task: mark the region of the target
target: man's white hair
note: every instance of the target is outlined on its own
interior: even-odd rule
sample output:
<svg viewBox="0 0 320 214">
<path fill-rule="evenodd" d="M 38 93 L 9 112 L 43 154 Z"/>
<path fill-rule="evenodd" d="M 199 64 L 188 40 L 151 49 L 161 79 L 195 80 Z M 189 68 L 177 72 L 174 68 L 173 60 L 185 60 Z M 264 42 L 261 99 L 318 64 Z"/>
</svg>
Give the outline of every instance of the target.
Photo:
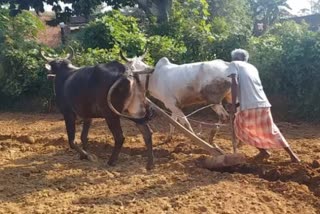
<svg viewBox="0 0 320 214">
<path fill-rule="evenodd" d="M 232 61 L 245 61 L 247 62 L 249 58 L 249 54 L 246 50 L 242 49 L 236 49 L 231 52 Z"/>
</svg>

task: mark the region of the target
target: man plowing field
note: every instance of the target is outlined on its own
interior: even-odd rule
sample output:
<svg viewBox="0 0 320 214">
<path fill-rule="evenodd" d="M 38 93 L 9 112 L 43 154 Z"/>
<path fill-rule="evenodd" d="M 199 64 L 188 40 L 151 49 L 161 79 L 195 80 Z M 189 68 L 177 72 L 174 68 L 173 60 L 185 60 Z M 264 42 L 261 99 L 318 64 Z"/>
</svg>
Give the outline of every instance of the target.
<svg viewBox="0 0 320 214">
<path fill-rule="evenodd" d="M 232 61 L 227 71 L 228 75 L 232 78 L 232 105 L 230 109 L 232 115 L 236 113 L 234 122 L 235 134 L 239 140 L 250 145 L 257 147 L 260 152 L 256 157 L 257 160 L 267 159 L 270 155 L 267 149 L 283 148 L 289 155 L 292 162 L 301 162 L 297 156 L 292 150 L 278 128 L 274 123 L 270 109 L 271 105 L 268 100 L 264 92 L 259 75 L 258 70 L 251 64 L 247 62 L 249 57 L 249 55 L 247 51 L 240 49 L 236 49 L 231 53 Z M 240 111 L 236 112 L 236 105 L 237 99 L 240 103 Z"/>
</svg>

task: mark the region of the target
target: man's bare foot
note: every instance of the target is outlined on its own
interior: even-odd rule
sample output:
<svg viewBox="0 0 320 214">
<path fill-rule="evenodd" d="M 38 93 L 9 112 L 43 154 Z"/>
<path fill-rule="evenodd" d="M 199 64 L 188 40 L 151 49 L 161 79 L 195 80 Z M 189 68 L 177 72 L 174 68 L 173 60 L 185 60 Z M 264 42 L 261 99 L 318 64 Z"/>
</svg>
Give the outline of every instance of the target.
<svg viewBox="0 0 320 214">
<path fill-rule="evenodd" d="M 259 154 L 254 157 L 254 161 L 261 162 L 268 159 L 271 155 L 271 153 L 266 150 L 262 149 L 258 149 L 260 150 Z"/>
</svg>

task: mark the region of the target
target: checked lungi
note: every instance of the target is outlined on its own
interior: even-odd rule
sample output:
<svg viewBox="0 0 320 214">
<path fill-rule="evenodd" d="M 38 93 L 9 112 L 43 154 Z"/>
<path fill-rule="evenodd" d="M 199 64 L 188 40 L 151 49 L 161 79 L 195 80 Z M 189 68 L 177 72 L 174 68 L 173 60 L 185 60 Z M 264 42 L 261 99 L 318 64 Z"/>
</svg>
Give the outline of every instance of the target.
<svg viewBox="0 0 320 214">
<path fill-rule="evenodd" d="M 256 147 L 264 149 L 277 148 L 289 147 L 287 142 L 276 125 L 274 124 L 270 108 L 253 108 L 255 109 L 250 109 L 239 111 L 241 112 L 236 113 L 235 118 L 234 124 L 235 128 L 235 133 L 237 138 L 243 142 Z"/>
</svg>

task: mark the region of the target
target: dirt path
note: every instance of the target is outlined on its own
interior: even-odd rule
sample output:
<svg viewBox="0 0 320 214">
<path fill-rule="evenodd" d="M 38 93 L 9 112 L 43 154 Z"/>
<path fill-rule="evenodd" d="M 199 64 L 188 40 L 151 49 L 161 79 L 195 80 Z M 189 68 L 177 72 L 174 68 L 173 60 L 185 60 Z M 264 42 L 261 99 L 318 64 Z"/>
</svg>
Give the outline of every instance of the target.
<svg viewBox="0 0 320 214">
<path fill-rule="evenodd" d="M 110 167 L 105 164 L 113 147 L 112 138 L 103 120 L 95 120 L 89 136 L 89 151 L 98 156 L 99 160 L 95 163 L 79 160 L 78 155 L 68 149 L 66 135 L 61 115 L 0 113 L 0 213 L 189 213 L 305 213 L 320 213 L 320 165 L 316 160 L 320 160 L 320 125 L 278 123 L 285 136 L 304 162 L 300 165 L 288 163 L 289 159 L 283 151 L 274 151 L 270 162 L 258 165 L 249 163 L 245 165 L 228 169 L 228 172 L 215 172 L 199 167 L 201 158 L 207 153 L 194 146 L 181 134 L 177 132 L 171 144 L 162 144 L 169 126 L 161 118 L 157 118 L 151 123 L 154 130 L 154 147 L 156 159 L 156 168 L 150 172 L 145 170 L 146 161 L 144 144 L 140 134 L 131 122 L 122 121 L 127 138 L 116 167 Z M 230 134 L 227 127 L 223 127 L 216 141 L 222 148 L 231 151 Z M 240 149 L 249 156 L 253 156 L 257 151 L 251 147 L 245 146 Z M 202 126 L 202 135 L 206 137 L 208 129 Z M 194 126 L 199 132 L 201 127 Z M 77 138 L 79 142 L 79 132 Z"/>
</svg>

